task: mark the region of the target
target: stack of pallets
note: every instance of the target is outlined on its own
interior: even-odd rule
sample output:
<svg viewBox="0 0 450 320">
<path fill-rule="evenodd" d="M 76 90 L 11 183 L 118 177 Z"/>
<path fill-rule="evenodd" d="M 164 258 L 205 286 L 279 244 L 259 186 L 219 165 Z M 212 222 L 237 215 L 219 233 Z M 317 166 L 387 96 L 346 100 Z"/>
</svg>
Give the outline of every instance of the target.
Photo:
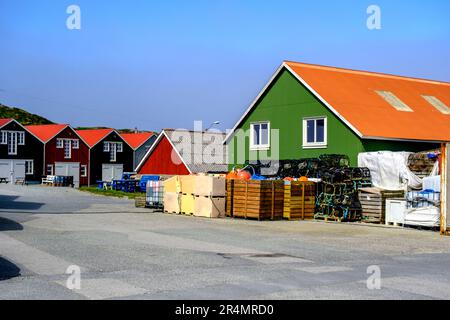
<svg viewBox="0 0 450 320">
<path fill-rule="evenodd" d="M 314 219 L 315 210 L 315 206 L 316 184 L 313 182 L 304 182 L 294 181 L 292 182 L 286 182 L 284 188 L 284 203 L 283 218 L 290 220 L 297 220 Z"/>
<path fill-rule="evenodd" d="M 248 181 L 242 180 L 235 180 L 232 193 L 233 203 L 233 216 L 237 218 L 264 220 L 277 220 L 283 218 L 284 192 L 284 181 L 276 181 L 262 180 L 264 181 L 252 180 Z"/>
<path fill-rule="evenodd" d="M 386 199 L 395 198 L 404 198 L 406 193 L 402 190 L 386 190 L 379 188 L 372 187 L 374 188 L 361 188 L 359 191 L 359 200 L 361 204 L 362 210 L 363 222 L 373 223 L 380 224 L 385 224 L 386 204 Z"/>
</svg>

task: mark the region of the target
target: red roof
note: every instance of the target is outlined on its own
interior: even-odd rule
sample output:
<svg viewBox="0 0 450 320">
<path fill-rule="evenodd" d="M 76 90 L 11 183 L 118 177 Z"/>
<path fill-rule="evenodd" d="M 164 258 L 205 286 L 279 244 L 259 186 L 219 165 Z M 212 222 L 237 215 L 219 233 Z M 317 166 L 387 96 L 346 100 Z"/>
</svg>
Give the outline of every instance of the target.
<svg viewBox="0 0 450 320">
<path fill-rule="evenodd" d="M 121 133 L 120 135 L 133 149 L 137 149 L 138 148 L 143 144 L 151 137 L 156 134 L 152 132 L 144 132 L 140 133 Z"/>
<path fill-rule="evenodd" d="M 45 143 L 52 139 L 53 138 L 59 133 L 67 127 L 70 125 L 64 124 L 50 124 L 48 125 L 31 125 L 24 127 L 27 129 L 38 138 Z"/>
<path fill-rule="evenodd" d="M 7 124 L 14 119 L 10 118 L 7 118 L 9 119 L 0 119 L 0 127 L 2 127 Z"/>
<path fill-rule="evenodd" d="M 115 130 L 113 129 L 107 128 L 109 129 L 97 129 L 77 130 L 76 133 L 89 145 L 87 146 L 92 147 L 107 136 L 112 132 Z"/>
<path fill-rule="evenodd" d="M 285 62 L 284 65 L 304 84 L 308 87 L 331 108 L 334 113 L 355 130 L 363 138 L 376 138 L 410 140 L 441 141 L 450 141 L 450 115 L 440 112 L 422 96 L 434 96 L 450 109 L 450 83 L 405 77 L 369 72 L 291 62 Z M 383 91 L 392 93 L 410 108 L 412 112 L 398 111 L 376 92 Z"/>
</svg>

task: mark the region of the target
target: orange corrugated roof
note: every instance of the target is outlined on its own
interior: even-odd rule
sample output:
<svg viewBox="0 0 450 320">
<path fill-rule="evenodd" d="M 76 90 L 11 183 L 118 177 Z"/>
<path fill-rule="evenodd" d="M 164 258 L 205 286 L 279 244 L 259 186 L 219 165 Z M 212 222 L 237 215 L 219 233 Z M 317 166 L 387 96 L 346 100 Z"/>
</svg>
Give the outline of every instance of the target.
<svg viewBox="0 0 450 320">
<path fill-rule="evenodd" d="M 79 136 L 90 146 L 88 147 L 92 147 L 112 132 L 115 130 L 113 129 L 107 128 L 109 129 L 94 129 L 78 130 L 76 131 Z"/>
<path fill-rule="evenodd" d="M 141 133 L 121 133 L 120 135 L 133 149 L 137 149 L 138 148 L 147 141 L 150 137 L 154 135 L 154 133 L 152 132 L 143 132 Z"/>
<path fill-rule="evenodd" d="M 6 118 L 8 119 L 0 119 L 0 127 L 2 127 L 14 119 L 10 118 Z"/>
<path fill-rule="evenodd" d="M 450 115 L 443 114 L 424 99 L 421 95 L 428 95 L 436 97 L 450 108 L 450 83 L 361 71 L 291 62 L 285 62 L 286 65 L 327 103 L 350 125 L 360 133 L 363 138 L 375 138 L 434 141 L 450 141 Z M 394 108 L 374 91 L 390 91 L 411 108 L 414 112 L 405 112 L 399 111 Z"/>
<path fill-rule="evenodd" d="M 64 124 L 49 124 L 47 125 L 33 125 L 25 126 L 26 130 L 27 129 L 38 138 L 45 143 L 52 139 L 54 137 L 60 132 L 64 129 L 70 125 Z"/>
</svg>

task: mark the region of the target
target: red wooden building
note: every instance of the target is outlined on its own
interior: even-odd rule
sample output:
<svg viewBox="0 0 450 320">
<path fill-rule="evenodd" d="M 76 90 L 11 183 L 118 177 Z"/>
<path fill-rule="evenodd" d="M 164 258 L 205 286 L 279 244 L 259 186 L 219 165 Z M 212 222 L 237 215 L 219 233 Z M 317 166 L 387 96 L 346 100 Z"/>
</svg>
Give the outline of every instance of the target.
<svg viewBox="0 0 450 320">
<path fill-rule="evenodd" d="M 81 185 L 88 185 L 89 177 L 88 171 L 89 157 L 89 147 L 80 137 L 70 125 L 64 124 L 53 124 L 51 125 L 36 125 L 26 126 L 27 131 L 28 130 L 44 143 L 43 162 L 43 171 L 44 175 L 50 175 L 73 176 L 75 188 Z"/>
<path fill-rule="evenodd" d="M 221 133 L 207 132 L 196 132 L 181 130 L 164 129 L 136 168 L 137 174 L 160 175 L 187 175 L 197 173 L 220 172 L 227 172 L 226 157 L 225 148 L 222 143 L 225 135 Z M 223 156 L 215 157 L 214 161 L 206 161 L 207 156 L 204 152 L 214 149 Z M 199 135 L 199 140 L 196 144 L 196 139 L 195 134 Z"/>
</svg>

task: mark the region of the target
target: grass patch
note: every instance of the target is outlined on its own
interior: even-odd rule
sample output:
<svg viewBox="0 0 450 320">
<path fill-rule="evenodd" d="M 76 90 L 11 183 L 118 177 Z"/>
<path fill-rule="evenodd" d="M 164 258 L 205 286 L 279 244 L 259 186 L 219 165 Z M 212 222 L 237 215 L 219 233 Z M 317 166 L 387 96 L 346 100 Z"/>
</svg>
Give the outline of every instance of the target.
<svg viewBox="0 0 450 320">
<path fill-rule="evenodd" d="M 141 196 L 145 196 L 145 193 L 135 192 L 137 193 L 127 193 L 122 191 L 110 190 L 103 190 L 99 189 L 96 187 L 80 187 L 79 190 L 84 192 L 88 192 L 94 194 L 112 197 L 123 198 L 135 199 L 137 197 Z"/>
</svg>

